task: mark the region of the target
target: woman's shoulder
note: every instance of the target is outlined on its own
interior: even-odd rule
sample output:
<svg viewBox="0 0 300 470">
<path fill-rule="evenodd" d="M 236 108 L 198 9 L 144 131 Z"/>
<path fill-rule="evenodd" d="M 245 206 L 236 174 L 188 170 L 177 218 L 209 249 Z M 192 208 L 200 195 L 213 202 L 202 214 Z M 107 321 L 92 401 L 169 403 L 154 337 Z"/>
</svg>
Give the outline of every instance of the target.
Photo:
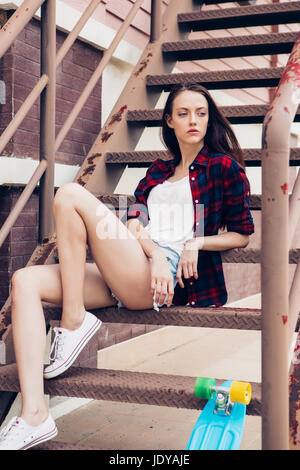
<svg viewBox="0 0 300 470">
<path fill-rule="evenodd" d="M 245 172 L 245 171 L 242 165 L 230 155 L 225 153 L 215 152 L 211 152 L 210 155 L 209 162 L 210 166 L 215 166 L 219 167 L 222 172 L 226 171 L 237 172 L 241 172 L 239 171 Z"/>
<path fill-rule="evenodd" d="M 174 163 L 174 159 L 167 160 L 160 158 L 155 159 L 148 168 L 148 171 L 149 173 L 157 171 L 161 171 L 163 172 L 169 170 L 169 169 Z"/>
</svg>

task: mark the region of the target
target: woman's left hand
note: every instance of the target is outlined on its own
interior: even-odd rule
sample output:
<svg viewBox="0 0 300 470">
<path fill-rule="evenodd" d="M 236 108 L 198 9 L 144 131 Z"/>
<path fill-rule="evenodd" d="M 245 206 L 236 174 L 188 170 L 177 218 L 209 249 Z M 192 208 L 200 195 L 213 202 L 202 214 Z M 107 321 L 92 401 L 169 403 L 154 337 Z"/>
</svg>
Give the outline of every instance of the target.
<svg viewBox="0 0 300 470">
<path fill-rule="evenodd" d="M 176 275 L 179 285 L 184 289 L 184 284 L 182 278 L 182 274 L 186 280 L 187 279 L 194 276 L 196 280 L 198 277 L 197 267 L 198 259 L 199 242 L 196 238 L 186 241 L 185 246 L 180 258 Z"/>
</svg>

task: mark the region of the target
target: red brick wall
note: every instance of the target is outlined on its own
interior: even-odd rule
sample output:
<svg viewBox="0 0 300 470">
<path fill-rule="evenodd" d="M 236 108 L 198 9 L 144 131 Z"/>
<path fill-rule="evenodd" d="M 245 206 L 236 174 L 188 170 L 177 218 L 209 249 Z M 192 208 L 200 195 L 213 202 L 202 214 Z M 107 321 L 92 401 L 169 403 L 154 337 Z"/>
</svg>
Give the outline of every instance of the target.
<svg viewBox="0 0 300 470">
<path fill-rule="evenodd" d="M 37 244 L 38 238 L 38 194 L 36 190 L 26 205 L 0 250 L 0 308 L 4 304 L 9 294 L 9 287 L 11 276 L 16 270 L 25 266 Z M 0 224 L 3 224 L 24 188 L 0 186 Z"/>
<path fill-rule="evenodd" d="M 18 110 L 39 78 L 40 74 L 40 22 L 33 19 L 20 34 L 13 45 L 0 62 L 0 79 L 4 81 L 6 86 L 6 104 L 1 107 L 0 120 L 0 133 L 5 128 L 12 117 Z M 80 41 L 76 41 L 61 63 L 57 70 L 56 130 L 57 133 L 65 121 L 102 57 L 102 52 Z M 81 165 L 101 128 L 101 79 L 100 79 L 56 155 L 57 162 L 75 165 Z M 35 103 L 2 154 L 23 157 L 39 158 L 39 100 Z M 57 31 L 57 50 L 61 45 L 66 37 L 65 33 Z"/>
</svg>

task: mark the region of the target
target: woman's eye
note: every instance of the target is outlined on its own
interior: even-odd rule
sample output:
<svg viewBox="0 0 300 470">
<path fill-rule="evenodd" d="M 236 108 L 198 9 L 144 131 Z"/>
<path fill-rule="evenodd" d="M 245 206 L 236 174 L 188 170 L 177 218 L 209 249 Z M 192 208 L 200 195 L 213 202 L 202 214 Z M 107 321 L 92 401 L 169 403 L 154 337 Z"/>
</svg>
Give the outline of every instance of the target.
<svg viewBox="0 0 300 470">
<path fill-rule="evenodd" d="M 179 113 L 180 118 L 181 116 L 185 116 L 188 114 L 183 112 L 181 113 Z"/>
</svg>

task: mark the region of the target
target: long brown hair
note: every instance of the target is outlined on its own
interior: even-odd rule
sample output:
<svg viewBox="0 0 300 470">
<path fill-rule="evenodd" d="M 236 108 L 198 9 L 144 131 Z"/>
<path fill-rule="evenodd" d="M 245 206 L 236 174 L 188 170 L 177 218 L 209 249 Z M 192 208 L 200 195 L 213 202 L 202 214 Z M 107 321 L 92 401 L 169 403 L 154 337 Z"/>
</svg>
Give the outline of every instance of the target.
<svg viewBox="0 0 300 470">
<path fill-rule="evenodd" d="M 243 154 L 236 137 L 227 118 L 222 113 L 206 88 L 198 84 L 178 84 L 171 91 L 166 102 L 163 112 L 162 121 L 162 138 L 168 150 L 174 155 L 177 166 L 181 160 L 181 154 L 178 142 L 174 130 L 168 126 L 166 117 L 172 115 L 173 103 L 175 98 L 184 91 L 192 91 L 200 93 L 205 97 L 208 103 L 209 120 L 204 142 L 212 152 L 222 153 L 230 156 L 238 162 L 245 168 Z"/>
</svg>

